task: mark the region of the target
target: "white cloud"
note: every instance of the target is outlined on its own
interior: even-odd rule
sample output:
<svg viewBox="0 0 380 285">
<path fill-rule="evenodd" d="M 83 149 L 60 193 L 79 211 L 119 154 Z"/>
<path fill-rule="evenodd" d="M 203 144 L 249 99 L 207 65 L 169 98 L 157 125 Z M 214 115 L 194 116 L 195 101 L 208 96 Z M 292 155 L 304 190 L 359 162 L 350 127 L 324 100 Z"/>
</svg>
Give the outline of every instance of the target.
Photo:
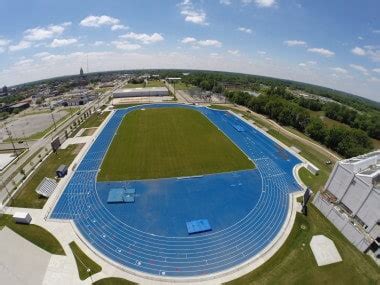
<svg viewBox="0 0 380 285">
<path fill-rule="evenodd" d="M 102 41 L 95 41 L 93 45 L 95 46 L 99 46 L 104 45 L 104 42 Z"/>
<path fill-rule="evenodd" d="M 222 45 L 222 43 L 221 42 L 217 40 L 208 39 L 206 40 L 200 40 L 196 43 L 201 46 L 206 46 L 221 47 Z"/>
<path fill-rule="evenodd" d="M 338 73 L 345 74 L 349 73 L 348 72 L 346 69 L 339 67 L 335 67 L 330 69 L 332 69 L 332 70 Z"/>
<path fill-rule="evenodd" d="M 224 5 L 228 5 L 227 6 L 232 4 L 232 1 L 230 0 L 220 0 L 220 2 L 219 0 L 220 4 Z"/>
<path fill-rule="evenodd" d="M 0 47 L 4 47 L 9 45 L 11 41 L 9 40 L 4 38 L 0 38 Z"/>
<path fill-rule="evenodd" d="M 374 82 L 370 81 L 370 76 L 363 78 L 359 75 L 349 79 L 348 74 L 339 75 L 339 78 L 333 78 L 329 72 L 325 69 L 309 68 L 307 69 L 299 67 L 297 64 L 293 65 L 273 59 L 270 63 L 266 60 L 266 56 L 261 57 L 257 56 L 252 59 L 246 57 L 242 55 L 239 57 L 228 56 L 219 52 L 219 57 L 211 57 L 210 54 L 216 50 L 192 53 L 190 49 L 175 53 L 162 51 L 148 51 L 143 52 L 126 50 L 119 50 L 115 49 L 111 51 L 87 52 L 51 55 L 49 60 L 35 60 L 28 68 L 20 67 L 15 69 L 11 66 L 8 68 L 0 70 L 0 82 L 6 82 L 10 85 L 51 77 L 77 73 L 77 66 L 85 66 L 87 54 L 89 59 L 90 70 L 95 72 L 99 71 L 118 70 L 128 68 L 132 69 L 149 68 L 165 68 L 169 69 L 180 68 L 214 70 L 237 72 L 261 75 L 300 81 L 315 84 L 346 91 L 373 99 L 378 101 L 379 82 Z M 351 74 L 351 69 L 348 65 L 348 69 Z M 377 72 L 375 77 L 380 78 Z M 380 68 L 378 64 L 374 68 Z"/>
<path fill-rule="evenodd" d="M 319 54 L 326 57 L 331 57 L 335 55 L 335 53 L 327 49 L 321 48 L 309 48 L 308 51 L 311 52 Z"/>
<path fill-rule="evenodd" d="M 67 39 L 55 39 L 51 42 L 50 47 L 55 48 L 66 46 L 76 43 L 78 40 L 74 38 L 69 38 Z"/>
<path fill-rule="evenodd" d="M 141 48 L 141 45 L 137 44 L 133 44 L 127 41 L 112 41 L 114 42 L 110 42 L 118 49 L 125 50 L 137 50 Z"/>
<path fill-rule="evenodd" d="M 297 46 L 307 46 L 307 43 L 305 41 L 297 40 L 286 40 L 288 41 L 284 41 L 284 44 L 290 47 Z"/>
<path fill-rule="evenodd" d="M 31 43 L 27 41 L 21 40 L 18 44 L 14 45 L 10 45 L 9 47 L 9 51 L 14 52 L 12 51 L 17 51 L 29 48 L 30 46 L 31 48 Z"/>
<path fill-rule="evenodd" d="M 198 42 L 197 41 L 195 38 L 191 37 L 186 37 L 182 39 L 181 42 L 181 43 L 186 44 Z"/>
<path fill-rule="evenodd" d="M 232 55 L 236 56 L 240 55 L 240 51 L 238 50 L 228 50 L 228 53 Z"/>
<path fill-rule="evenodd" d="M 130 28 L 127 26 L 125 26 L 121 24 L 115 24 L 117 25 L 113 25 L 111 28 L 112 31 L 123 30 L 127 30 Z"/>
<path fill-rule="evenodd" d="M 375 62 L 380 62 L 380 49 L 371 49 L 367 51 L 368 56 Z"/>
<path fill-rule="evenodd" d="M 371 82 L 377 82 L 375 83 L 380 82 L 380 78 L 375 77 L 371 76 L 373 77 L 368 78 L 368 81 Z"/>
<path fill-rule="evenodd" d="M 158 42 L 165 40 L 164 39 L 162 35 L 158 33 L 154 33 L 150 35 L 143 33 L 139 34 L 131 32 L 124 35 L 120 36 L 120 38 L 130 39 L 141 42 L 141 43 L 146 44 L 150 44 Z"/>
<path fill-rule="evenodd" d="M 216 47 L 218 48 L 222 46 L 222 43 L 219 41 L 214 39 L 198 40 L 192 37 L 186 37 L 181 40 L 181 43 L 185 44 L 189 44 L 193 46 L 194 47 Z"/>
<path fill-rule="evenodd" d="M 372 32 L 376 34 L 380 34 L 380 30 L 373 30 Z"/>
<path fill-rule="evenodd" d="M 81 19 L 80 25 L 86 27 L 92 27 L 111 26 L 117 25 L 121 22 L 120 21 L 119 19 L 108 16 L 107 15 L 97 16 L 90 15 L 82 20 Z"/>
<path fill-rule="evenodd" d="M 249 28 L 243 27 L 239 27 L 237 30 L 241 32 L 247 33 L 250 34 L 252 33 L 252 30 Z"/>
<path fill-rule="evenodd" d="M 318 63 L 315 61 L 308 61 L 307 63 L 312 65 L 316 65 Z"/>
<path fill-rule="evenodd" d="M 32 59 L 25 59 L 21 60 L 15 63 L 14 65 L 17 66 L 21 66 L 28 65 L 34 62 L 34 60 Z"/>
<path fill-rule="evenodd" d="M 305 63 L 299 63 L 298 65 L 302 67 L 306 67 L 308 65 Z"/>
<path fill-rule="evenodd" d="M 196 9 L 193 4 L 191 0 L 185 0 L 179 4 L 181 16 L 182 15 L 185 17 L 185 21 L 188 22 L 201 25 L 209 25 L 206 20 L 207 15 L 206 14 L 202 9 Z"/>
<path fill-rule="evenodd" d="M 380 68 L 376 68 L 372 70 L 373 72 L 380 73 Z"/>
<path fill-rule="evenodd" d="M 258 54 L 262 56 L 267 54 L 267 52 L 265 51 L 257 51 Z"/>
<path fill-rule="evenodd" d="M 369 75 L 368 70 L 364 67 L 360 65 L 352 64 L 350 64 L 350 67 L 364 74 L 365 75 Z"/>
<path fill-rule="evenodd" d="M 66 27 L 71 25 L 71 22 L 66 22 L 60 25 L 50 25 L 46 27 L 38 27 L 30 29 L 27 29 L 24 33 L 24 39 L 28 41 L 39 41 L 52 38 L 63 33 Z"/>
<path fill-rule="evenodd" d="M 253 2 L 259 7 L 262 8 L 266 8 L 275 7 L 277 3 L 276 4 L 276 0 L 242 0 L 242 3 L 245 4 L 249 4 Z"/>
<path fill-rule="evenodd" d="M 361 56 L 362 56 L 366 55 L 366 51 L 363 49 L 359 47 L 356 47 L 352 49 L 351 52 L 356 55 Z"/>
<path fill-rule="evenodd" d="M 45 57 L 50 55 L 50 53 L 48 52 L 39 52 L 41 53 L 37 53 L 32 56 L 39 58 Z"/>
</svg>

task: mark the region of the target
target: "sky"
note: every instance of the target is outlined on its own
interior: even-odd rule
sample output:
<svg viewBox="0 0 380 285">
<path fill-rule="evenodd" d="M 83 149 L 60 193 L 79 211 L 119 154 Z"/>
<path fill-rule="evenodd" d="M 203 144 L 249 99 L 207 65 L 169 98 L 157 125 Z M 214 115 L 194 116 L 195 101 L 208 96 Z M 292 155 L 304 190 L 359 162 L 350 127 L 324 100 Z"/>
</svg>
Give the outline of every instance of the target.
<svg viewBox="0 0 380 285">
<path fill-rule="evenodd" d="M 90 0 L 67 0 L 63 1 L 39 0 L 0 0 L 0 85 L 11 85 L 58 76 L 78 73 L 81 66 L 85 72 L 143 68 L 174 68 L 220 70 L 269 76 L 294 80 L 335 88 L 380 102 L 380 1 L 376 0 L 186 0 L 162 0 L 158 1 L 136 0 L 110 0 L 106 1 Z"/>
</svg>

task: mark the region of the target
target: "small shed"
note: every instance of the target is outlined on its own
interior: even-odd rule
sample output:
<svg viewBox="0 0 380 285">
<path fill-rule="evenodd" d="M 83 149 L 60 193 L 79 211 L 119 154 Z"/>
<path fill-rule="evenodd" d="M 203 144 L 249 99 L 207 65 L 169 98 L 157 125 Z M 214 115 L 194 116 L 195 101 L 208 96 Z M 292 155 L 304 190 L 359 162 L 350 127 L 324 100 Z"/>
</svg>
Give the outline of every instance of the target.
<svg viewBox="0 0 380 285">
<path fill-rule="evenodd" d="M 14 219 L 16 223 L 25 224 L 30 224 L 30 223 L 32 220 L 32 218 L 29 213 L 25 212 L 17 212 L 13 215 L 13 219 Z"/>
<path fill-rule="evenodd" d="M 60 178 L 64 177 L 67 173 L 68 172 L 68 168 L 67 166 L 62 164 L 63 165 L 60 165 L 56 171 L 57 176 Z"/>
</svg>

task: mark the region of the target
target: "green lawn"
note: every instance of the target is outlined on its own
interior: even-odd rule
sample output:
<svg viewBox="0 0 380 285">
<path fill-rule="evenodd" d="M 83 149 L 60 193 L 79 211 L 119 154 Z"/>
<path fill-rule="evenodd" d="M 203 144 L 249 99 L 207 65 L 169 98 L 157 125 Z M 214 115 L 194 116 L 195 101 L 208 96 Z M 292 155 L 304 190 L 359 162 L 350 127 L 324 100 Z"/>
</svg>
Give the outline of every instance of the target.
<svg viewBox="0 0 380 285">
<path fill-rule="evenodd" d="M 93 275 L 101 271 L 102 269 L 103 268 L 91 259 L 81 250 L 77 244 L 74 241 L 69 244 L 75 258 L 76 263 L 80 279 L 84 280 Z"/>
<path fill-rule="evenodd" d="M 165 87 L 165 83 L 159 80 L 151 80 L 153 81 L 148 81 L 148 83 L 146 87 Z"/>
<path fill-rule="evenodd" d="M 128 83 L 122 87 L 123 89 L 134 88 L 143 88 L 145 87 L 145 83 L 140 83 L 136 84 L 130 83 Z"/>
<path fill-rule="evenodd" d="M 182 82 L 179 82 L 175 83 L 175 89 L 178 90 L 188 90 L 193 86 L 189 84 L 189 85 Z M 174 84 L 170 84 L 173 86 L 174 88 Z"/>
<path fill-rule="evenodd" d="M 33 175 L 22 187 L 12 200 L 10 201 L 9 206 L 15 207 L 38 208 L 42 208 L 48 199 L 39 196 L 35 191 L 35 190 L 44 177 L 54 178 L 56 175 L 55 171 L 61 164 L 70 165 L 71 163 L 79 152 L 83 145 L 79 145 L 71 145 L 64 150 L 60 149 L 55 153 L 50 154 L 48 158 L 43 161 L 43 162 Z"/>
<path fill-rule="evenodd" d="M 141 179 L 186 176 L 198 175 L 254 168 L 253 163 L 222 133 L 206 118 L 197 111 L 181 108 L 159 108 L 133 111 L 124 118 L 120 126 L 102 165 L 98 179 L 102 181 Z"/>
<path fill-rule="evenodd" d="M 13 220 L 12 215 L 4 215 L 0 217 L 0 229 L 6 226 L 24 238 L 28 240 L 37 246 L 53 254 L 60 255 L 66 255 L 61 245 L 57 239 L 49 232 L 43 228 L 37 225 L 32 224 L 28 225 L 22 224 L 16 224 Z"/>
<path fill-rule="evenodd" d="M 91 115 L 90 116 L 84 123 L 83 122 L 79 128 L 90 128 L 99 127 L 109 114 L 111 112 L 105 111 L 107 112 L 100 113 L 96 112 Z"/>
<path fill-rule="evenodd" d="M 142 105 L 146 103 L 132 103 L 130 104 L 122 104 L 114 105 L 114 109 L 121 109 L 130 107 L 138 105 Z"/>
<path fill-rule="evenodd" d="M 90 129 L 85 129 L 81 135 L 82 136 L 89 136 L 93 135 L 96 131 L 96 128 L 88 128 Z"/>
<path fill-rule="evenodd" d="M 109 277 L 111 278 L 107 278 L 101 279 L 93 283 L 93 285 L 132 285 L 136 284 L 136 283 L 129 281 L 125 279 L 113 277 Z"/>
<path fill-rule="evenodd" d="M 277 253 L 259 268 L 240 278 L 228 283 L 232 285 L 263 284 L 371 284 L 379 284 L 380 276 L 380 271 L 376 264 L 367 256 L 356 249 L 314 206 L 309 206 L 308 216 L 306 217 L 298 213 L 292 230 L 289 237 Z M 323 234 L 333 240 L 343 260 L 342 262 L 321 267 L 318 267 L 309 245 L 312 235 Z M 300 228 L 302 224 L 305 229 Z"/>
</svg>

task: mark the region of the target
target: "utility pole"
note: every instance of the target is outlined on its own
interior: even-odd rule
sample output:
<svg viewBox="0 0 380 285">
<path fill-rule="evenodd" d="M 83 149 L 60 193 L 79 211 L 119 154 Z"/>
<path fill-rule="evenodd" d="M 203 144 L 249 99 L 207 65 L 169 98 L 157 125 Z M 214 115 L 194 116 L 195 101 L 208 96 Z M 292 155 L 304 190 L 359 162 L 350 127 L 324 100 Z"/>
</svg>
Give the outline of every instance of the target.
<svg viewBox="0 0 380 285">
<path fill-rule="evenodd" d="M 29 148 L 28 141 L 27 143 L 27 138 L 26 138 L 24 130 L 22 130 L 23 135 L 25 144 L 26 144 L 27 148 Z"/>
<path fill-rule="evenodd" d="M 11 132 L 6 124 L 4 122 L 5 129 L 8 136 L 11 142 L 14 152 L 15 156 L 16 154 L 16 159 L 18 159 L 18 153 L 17 153 L 15 145 L 13 139 Z"/>
<path fill-rule="evenodd" d="M 51 111 L 51 115 L 54 125 L 54 132 L 57 128 L 56 124 L 53 113 L 53 109 L 51 108 L 50 107 Z"/>
<path fill-rule="evenodd" d="M 3 176 L 0 177 L 2 184 L 2 185 L 5 190 L 10 198 L 13 199 L 10 192 L 9 191 L 9 190 L 4 182 L 3 177 Z"/>
</svg>

